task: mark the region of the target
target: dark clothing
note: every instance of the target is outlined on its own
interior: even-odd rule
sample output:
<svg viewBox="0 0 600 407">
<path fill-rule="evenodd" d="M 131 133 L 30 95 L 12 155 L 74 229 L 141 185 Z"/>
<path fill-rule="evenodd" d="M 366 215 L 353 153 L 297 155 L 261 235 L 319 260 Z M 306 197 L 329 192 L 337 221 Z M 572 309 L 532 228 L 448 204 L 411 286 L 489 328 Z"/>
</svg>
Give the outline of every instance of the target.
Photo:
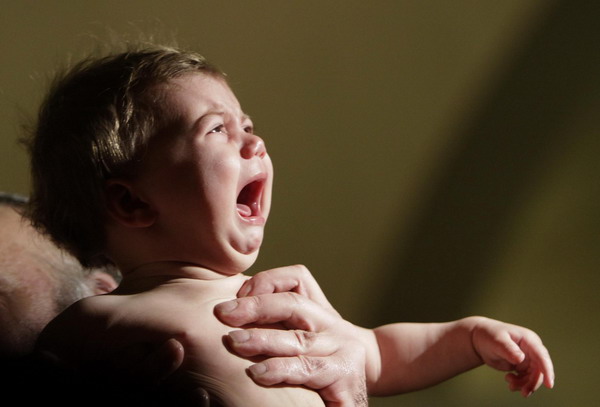
<svg viewBox="0 0 600 407">
<path fill-rule="evenodd" d="M 26 405 L 42 405 L 46 406 L 55 404 L 59 406 L 100 406 L 104 407 L 123 406 L 185 406 L 192 405 L 200 407 L 208 405 L 207 401 L 197 400 L 186 402 L 178 400 L 172 393 L 168 394 L 164 392 L 157 386 L 152 387 L 148 386 L 134 385 L 130 383 L 116 382 L 106 375 L 93 377 L 86 375 L 78 374 L 72 370 L 54 364 L 39 358 L 30 356 L 17 359 L 0 360 L 0 390 L 3 394 L 3 405 L 9 406 Z"/>
</svg>

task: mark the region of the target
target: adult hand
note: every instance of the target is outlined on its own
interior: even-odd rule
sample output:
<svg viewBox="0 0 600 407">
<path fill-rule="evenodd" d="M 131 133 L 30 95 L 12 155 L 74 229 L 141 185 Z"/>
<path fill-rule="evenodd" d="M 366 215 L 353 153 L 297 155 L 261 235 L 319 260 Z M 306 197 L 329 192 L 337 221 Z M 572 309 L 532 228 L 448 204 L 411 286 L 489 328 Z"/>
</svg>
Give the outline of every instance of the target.
<svg viewBox="0 0 600 407">
<path fill-rule="evenodd" d="M 165 379 L 174 373 L 182 364 L 185 352 L 181 343 L 175 339 L 170 339 L 159 345 L 147 343 L 136 343 L 114 352 L 101 361 L 96 361 L 85 364 L 80 368 L 93 375 L 103 375 L 107 373 L 117 382 L 132 383 L 136 386 L 152 387 L 157 386 Z"/>
<path fill-rule="evenodd" d="M 109 400 L 120 399 L 148 405 L 164 405 L 173 402 L 180 406 L 211 407 L 210 395 L 205 389 L 201 388 L 171 391 L 168 386 L 161 386 L 182 364 L 185 352 L 181 343 L 175 339 L 170 339 L 159 345 L 147 343 L 138 343 L 130 345 L 111 354 L 100 360 L 87 362 L 76 369 L 66 365 L 53 354 L 46 352 L 39 352 L 36 356 L 49 372 L 59 373 L 59 377 L 68 377 L 67 382 L 75 379 L 78 384 L 78 395 L 86 396 L 100 393 L 102 400 Z"/>
<path fill-rule="evenodd" d="M 306 386 L 319 392 L 328 407 L 362 407 L 367 405 L 366 376 L 367 351 L 374 338 L 371 331 L 356 326 L 344 320 L 333 308 L 308 270 L 303 266 L 289 266 L 259 273 L 247 281 L 241 288 L 237 299 L 217 305 L 214 312 L 221 321 L 235 327 L 246 327 L 251 324 L 266 325 L 279 324 L 287 329 L 273 329 L 255 328 L 232 331 L 226 338 L 233 351 L 243 357 L 264 356 L 270 357 L 251 366 L 248 371 L 255 382 L 267 386 L 283 383 Z"/>
</svg>

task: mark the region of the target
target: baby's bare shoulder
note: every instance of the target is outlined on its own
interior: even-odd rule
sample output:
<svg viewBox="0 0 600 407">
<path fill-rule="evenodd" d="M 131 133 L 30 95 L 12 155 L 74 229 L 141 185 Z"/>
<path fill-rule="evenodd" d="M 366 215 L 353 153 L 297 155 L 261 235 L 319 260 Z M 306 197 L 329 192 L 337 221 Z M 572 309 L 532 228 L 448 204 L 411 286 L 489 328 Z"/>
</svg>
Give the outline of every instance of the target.
<svg viewBox="0 0 600 407">
<path fill-rule="evenodd" d="M 183 279 L 158 286 L 150 290 L 133 294 L 121 295 L 107 295 L 81 305 L 85 313 L 107 319 L 108 325 L 129 327 L 157 334 L 179 338 L 192 337 L 197 339 L 208 337 L 220 337 L 230 330 L 214 316 L 214 308 L 216 304 L 235 298 L 240 285 L 222 284 L 197 280 Z"/>
</svg>

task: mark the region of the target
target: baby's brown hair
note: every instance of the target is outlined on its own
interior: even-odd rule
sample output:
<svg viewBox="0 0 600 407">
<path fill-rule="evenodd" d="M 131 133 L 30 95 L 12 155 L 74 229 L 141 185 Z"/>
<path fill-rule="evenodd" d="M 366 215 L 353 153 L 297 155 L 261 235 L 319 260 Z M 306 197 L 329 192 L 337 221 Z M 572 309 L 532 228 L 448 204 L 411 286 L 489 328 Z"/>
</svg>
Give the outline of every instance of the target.
<svg viewBox="0 0 600 407">
<path fill-rule="evenodd" d="M 98 267 L 111 263 L 104 255 L 106 211 L 104 196 L 105 181 L 111 178 L 132 175 L 150 140 L 160 129 L 162 117 L 165 111 L 163 94 L 158 88 L 173 79 L 189 73 L 201 73 L 224 78 L 224 74 L 199 54 L 161 46 L 148 46 L 98 58 L 86 58 L 56 78 L 39 111 L 37 122 L 27 142 L 30 152 L 32 184 L 28 214 L 34 226 L 48 234 L 55 243 L 69 251 L 86 267 Z"/>
</svg>

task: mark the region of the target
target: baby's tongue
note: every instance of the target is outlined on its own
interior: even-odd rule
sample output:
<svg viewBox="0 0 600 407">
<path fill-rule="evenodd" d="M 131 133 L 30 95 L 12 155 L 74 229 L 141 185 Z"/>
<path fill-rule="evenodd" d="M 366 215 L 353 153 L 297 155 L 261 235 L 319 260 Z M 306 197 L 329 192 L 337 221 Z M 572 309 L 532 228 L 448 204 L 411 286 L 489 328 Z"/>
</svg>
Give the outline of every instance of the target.
<svg viewBox="0 0 600 407">
<path fill-rule="evenodd" d="M 252 214 L 250 207 L 247 205 L 238 203 L 237 206 L 238 213 L 243 217 L 247 217 L 251 216 L 251 212 Z"/>
</svg>

